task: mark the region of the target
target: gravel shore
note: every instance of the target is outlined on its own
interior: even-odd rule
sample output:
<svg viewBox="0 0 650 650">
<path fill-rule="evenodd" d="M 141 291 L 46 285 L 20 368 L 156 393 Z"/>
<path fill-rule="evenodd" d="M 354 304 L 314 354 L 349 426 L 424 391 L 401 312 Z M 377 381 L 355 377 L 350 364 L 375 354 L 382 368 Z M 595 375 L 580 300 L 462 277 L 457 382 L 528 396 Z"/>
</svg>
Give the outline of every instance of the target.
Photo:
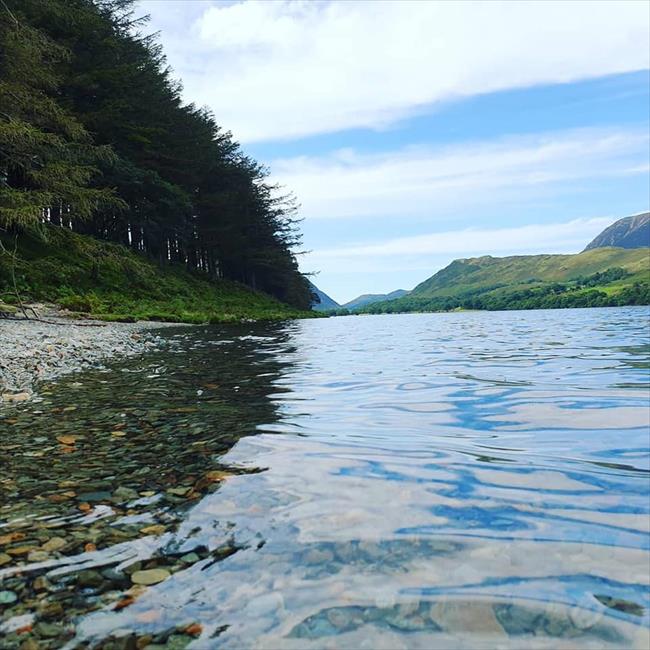
<svg viewBox="0 0 650 650">
<path fill-rule="evenodd" d="M 133 356 L 164 343 L 164 339 L 151 330 L 159 329 L 170 324 L 145 322 L 131 323 L 108 323 L 85 320 L 80 321 L 63 317 L 59 313 L 40 308 L 39 313 L 47 322 L 32 320 L 0 320 L 0 403 L 24 401 L 30 398 L 37 381 L 52 379 L 61 375 L 99 365 L 104 361 L 117 356 Z"/>
</svg>

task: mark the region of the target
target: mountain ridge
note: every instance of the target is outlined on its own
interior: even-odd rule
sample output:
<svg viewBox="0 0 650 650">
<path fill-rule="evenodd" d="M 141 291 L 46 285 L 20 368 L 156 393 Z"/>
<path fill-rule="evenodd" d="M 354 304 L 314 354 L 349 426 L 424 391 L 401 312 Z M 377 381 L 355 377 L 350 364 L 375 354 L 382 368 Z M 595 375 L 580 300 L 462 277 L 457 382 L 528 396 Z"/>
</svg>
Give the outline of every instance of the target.
<svg viewBox="0 0 650 650">
<path fill-rule="evenodd" d="M 441 311 L 453 309 L 519 309 L 632 304 L 650 304 L 650 213 L 640 213 L 617 221 L 601 232 L 582 252 L 574 254 L 546 254 L 497 257 L 486 255 L 478 257 L 457 259 L 417 285 L 408 296 L 364 306 L 360 311 L 371 313 L 390 313 L 406 311 Z M 608 242 L 621 243 L 625 246 L 607 246 Z"/>
<path fill-rule="evenodd" d="M 618 220 L 605 229 L 586 246 L 585 251 L 603 247 L 617 247 L 629 249 L 650 246 L 650 212 L 646 212 L 622 218 Z"/>
</svg>

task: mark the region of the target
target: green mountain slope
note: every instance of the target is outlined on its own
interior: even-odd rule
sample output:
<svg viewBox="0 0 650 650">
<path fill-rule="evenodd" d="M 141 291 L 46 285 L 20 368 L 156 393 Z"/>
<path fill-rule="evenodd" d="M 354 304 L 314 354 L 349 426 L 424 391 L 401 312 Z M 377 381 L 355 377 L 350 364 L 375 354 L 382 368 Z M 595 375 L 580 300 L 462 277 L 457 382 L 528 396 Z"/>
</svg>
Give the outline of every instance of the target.
<svg viewBox="0 0 650 650">
<path fill-rule="evenodd" d="M 573 255 L 540 255 L 497 258 L 489 256 L 457 260 L 417 286 L 408 296 L 388 302 L 376 303 L 363 309 L 364 312 L 379 313 L 410 311 L 432 311 L 454 309 L 514 309 L 650 303 L 650 249 L 597 248 Z"/>
<path fill-rule="evenodd" d="M 378 302 L 396 299 L 408 294 L 410 292 L 400 289 L 386 294 L 363 294 L 341 306 L 344 308 L 352 311 L 360 309 L 367 305 Z"/>
<path fill-rule="evenodd" d="M 106 320 L 154 320 L 192 323 L 237 321 L 243 319 L 278 320 L 290 318 L 315 316 L 314 312 L 305 312 L 294 309 L 266 295 L 235 282 L 209 279 L 207 275 L 191 272 L 179 265 L 160 266 L 120 245 L 101 241 L 58 227 L 48 227 L 45 240 L 22 233 L 18 240 L 18 262 L 15 268 L 17 283 L 22 299 L 54 302 L 73 311 Z M 14 302 L 10 255 L 0 253 L 0 301 Z M 13 239 L 0 230 L 0 240 L 11 253 L 13 249 Z"/>
</svg>

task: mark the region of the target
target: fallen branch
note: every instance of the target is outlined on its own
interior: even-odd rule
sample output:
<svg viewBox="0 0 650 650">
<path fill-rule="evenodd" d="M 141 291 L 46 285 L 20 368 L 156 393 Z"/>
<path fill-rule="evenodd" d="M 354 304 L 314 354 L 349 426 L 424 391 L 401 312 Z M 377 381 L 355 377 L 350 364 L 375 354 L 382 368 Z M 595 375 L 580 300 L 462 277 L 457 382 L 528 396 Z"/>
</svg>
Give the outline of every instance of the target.
<svg viewBox="0 0 650 650">
<path fill-rule="evenodd" d="M 104 327 L 108 324 L 102 323 L 94 323 L 60 322 L 43 319 L 33 307 L 24 303 L 23 302 L 18 289 L 16 274 L 16 266 L 18 258 L 17 249 L 18 251 L 18 233 L 14 238 L 14 248 L 12 252 L 7 249 L 2 240 L 0 240 L 0 253 L 8 256 L 11 260 L 10 271 L 13 288 L 13 292 L 6 292 L 1 295 L 13 295 L 16 299 L 24 318 L 17 318 L 7 314 L 6 312 L 0 312 L 0 317 L 11 320 L 35 320 L 42 323 L 57 325 L 71 325 L 79 327 Z M 31 311 L 33 317 L 28 316 L 28 311 Z"/>
</svg>

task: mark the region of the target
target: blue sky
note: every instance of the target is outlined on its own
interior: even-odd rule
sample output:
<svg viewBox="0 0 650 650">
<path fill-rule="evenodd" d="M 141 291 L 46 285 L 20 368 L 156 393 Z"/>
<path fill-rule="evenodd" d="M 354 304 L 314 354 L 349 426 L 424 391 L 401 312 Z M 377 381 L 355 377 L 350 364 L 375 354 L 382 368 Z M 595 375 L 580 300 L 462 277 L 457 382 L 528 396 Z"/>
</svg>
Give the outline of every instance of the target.
<svg viewBox="0 0 650 650">
<path fill-rule="evenodd" d="M 319 272 L 314 282 L 341 304 L 362 293 L 409 289 L 457 257 L 577 251 L 614 219 L 649 209 L 649 16 L 646 2 L 392 2 L 331 2 L 144 0 L 138 9 L 151 15 L 148 31 L 158 30 L 174 74 L 184 82 L 184 99 L 210 107 L 219 122 L 241 142 L 245 151 L 270 167 L 271 178 L 295 193 L 300 203 L 306 255 L 301 256 L 302 270 Z"/>
</svg>

